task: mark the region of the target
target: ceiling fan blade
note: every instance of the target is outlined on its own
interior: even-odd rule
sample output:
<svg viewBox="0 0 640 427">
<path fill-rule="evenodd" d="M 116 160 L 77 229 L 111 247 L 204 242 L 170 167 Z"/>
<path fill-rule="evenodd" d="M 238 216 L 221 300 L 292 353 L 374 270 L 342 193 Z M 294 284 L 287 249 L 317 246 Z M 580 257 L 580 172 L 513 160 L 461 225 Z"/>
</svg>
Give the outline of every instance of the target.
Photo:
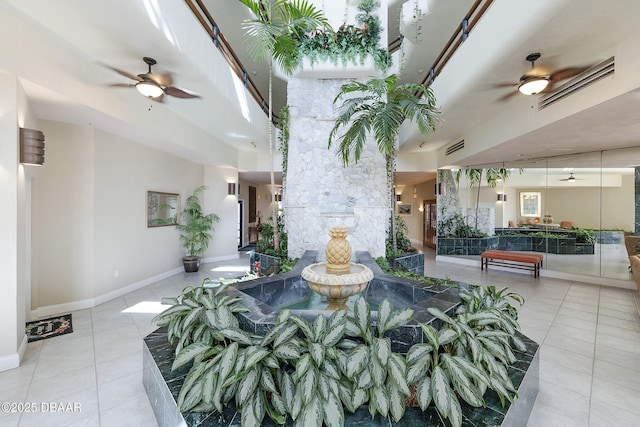
<svg viewBox="0 0 640 427">
<path fill-rule="evenodd" d="M 171 96 L 179 98 L 200 98 L 200 96 L 199 95 L 190 93 L 183 90 L 175 87 L 170 86 L 165 88 L 164 89 L 165 94 Z"/>
<path fill-rule="evenodd" d="M 563 80 L 568 79 L 582 73 L 593 66 L 588 64 L 588 66 L 578 67 L 571 67 L 558 70 L 554 72 L 548 77 L 551 82 L 557 82 Z"/>
<path fill-rule="evenodd" d="M 173 83 L 173 79 L 171 74 L 169 73 L 147 73 L 147 77 L 149 78 L 159 85 L 164 87 L 167 86 L 171 86 Z"/>
<path fill-rule="evenodd" d="M 132 79 L 132 80 L 141 81 L 139 76 L 136 76 L 127 72 L 114 67 L 112 67 L 104 64 L 102 65 L 106 67 L 117 73 L 125 77 Z"/>
<path fill-rule="evenodd" d="M 491 84 L 489 87 L 493 89 L 503 88 L 508 87 L 515 87 L 519 84 L 518 83 L 510 82 L 505 82 L 501 83 Z"/>
<path fill-rule="evenodd" d="M 115 83 L 108 86 L 113 87 L 118 87 L 131 88 L 135 88 L 136 84 L 122 83 Z"/>
<path fill-rule="evenodd" d="M 514 90 L 514 91 L 508 93 L 497 99 L 499 100 L 496 101 L 502 102 L 506 101 L 512 97 L 518 94 L 519 92 L 518 90 Z"/>
</svg>

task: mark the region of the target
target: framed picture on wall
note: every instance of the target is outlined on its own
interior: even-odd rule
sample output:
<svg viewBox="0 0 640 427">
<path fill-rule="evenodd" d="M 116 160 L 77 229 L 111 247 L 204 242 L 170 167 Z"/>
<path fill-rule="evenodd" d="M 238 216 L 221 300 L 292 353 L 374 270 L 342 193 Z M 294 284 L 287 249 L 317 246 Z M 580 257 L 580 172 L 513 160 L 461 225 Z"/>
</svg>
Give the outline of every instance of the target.
<svg viewBox="0 0 640 427">
<path fill-rule="evenodd" d="M 541 217 L 541 192 L 520 192 L 520 216 L 525 217 Z"/>
<path fill-rule="evenodd" d="M 407 216 L 412 216 L 413 214 L 412 204 L 397 204 L 397 213 L 398 215 Z"/>
<path fill-rule="evenodd" d="M 180 207 L 180 199 L 179 194 L 155 191 L 147 191 L 147 227 L 149 228 L 153 227 L 174 226 L 178 224 L 178 218 Z"/>
</svg>

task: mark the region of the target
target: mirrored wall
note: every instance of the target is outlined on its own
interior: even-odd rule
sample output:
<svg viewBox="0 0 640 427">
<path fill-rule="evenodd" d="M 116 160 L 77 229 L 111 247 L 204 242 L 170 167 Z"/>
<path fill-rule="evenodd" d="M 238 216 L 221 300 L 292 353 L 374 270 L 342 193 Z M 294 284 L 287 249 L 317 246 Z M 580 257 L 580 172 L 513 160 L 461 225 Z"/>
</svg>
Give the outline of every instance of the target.
<svg viewBox="0 0 640 427">
<path fill-rule="evenodd" d="M 439 170 L 438 179 L 444 191 L 438 198 L 438 254 L 479 260 L 479 253 L 486 249 L 518 250 L 545 253 L 545 269 L 559 272 L 632 281 L 624 235 L 640 233 L 640 148 L 631 148 L 495 164 L 474 165 L 463 170 Z"/>
</svg>

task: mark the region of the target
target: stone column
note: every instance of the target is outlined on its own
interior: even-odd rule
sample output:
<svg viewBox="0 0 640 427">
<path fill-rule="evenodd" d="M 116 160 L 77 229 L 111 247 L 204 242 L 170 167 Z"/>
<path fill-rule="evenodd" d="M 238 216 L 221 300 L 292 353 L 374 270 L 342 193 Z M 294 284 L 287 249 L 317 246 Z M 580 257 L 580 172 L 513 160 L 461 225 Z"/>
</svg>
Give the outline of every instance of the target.
<svg viewBox="0 0 640 427">
<path fill-rule="evenodd" d="M 337 144 L 328 149 L 328 136 L 334 124 L 333 100 L 346 79 L 308 79 L 290 78 L 288 84 L 288 104 L 290 108 L 290 134 L 287 177 L 283 198 L 286 229 L 288 236 L 288 251 L 290 257 L 299 257 L 307 250 L 317 250 L 319 254 L 324 254 L 324 249 L 329 239 L 329 229 L 333 226 L 345 226 L 349 232 L 349 240 L 354 254 L 358 251 L 369 251 L 373 257 L 384 256 L 386 231 L 390 213 L 390 198 L 387 194 L 385 159 L 372 140 L 366 146 L 359 162 L 345 167 L 337 153 Z"/>
</svg>

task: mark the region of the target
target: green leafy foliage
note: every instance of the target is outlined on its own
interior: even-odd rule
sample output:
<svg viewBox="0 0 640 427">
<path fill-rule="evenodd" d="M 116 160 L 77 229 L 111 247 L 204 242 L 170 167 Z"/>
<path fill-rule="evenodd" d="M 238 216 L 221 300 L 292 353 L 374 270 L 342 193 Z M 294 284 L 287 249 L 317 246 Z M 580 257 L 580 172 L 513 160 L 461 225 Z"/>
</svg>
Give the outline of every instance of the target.
<svg viewBox="0 0 640 427">
<path fill-rule="evenodd" d="M 168 327 L 170 342 L 176 345 L 173 369 L 191 365 L 177 400 L 179 411 L 222 411 L 225 405 L 234 403 L 240 412 L 242 426 L 261 425 L 266 415 L 280 425 L 290 416 L 295 426 L 344 426 L 345 409 L 351 412 L 366 404 L 372 418 L 379 414 L 397 421 L 403 417 L 407 398 L 415 389 L 415 398 L 423 411 L 432 403 L 443 418 L 447 418 L 453 427 L 462 424 L 461 402 L 477 407 L 484 406 L 483 396 L 487 389 L 493 389 L 504 403 L 513 399 L 515 390 L 507 374 L 507 367 L 515 361 L 512 346 L 523 349 L 524 345 L 515 335 L 517 324 L 517 305 L 524 303 L 522 297 L 505 289 L 473 287 L 460 293 L 462 303 L 454 315 L 450 316 L 434 308 L 427 310 L 441 322 L 440 330 L 426 324 L 419 324 L 425 337 L 423 343 L 414 344 L 405 355 L 393 352 L 387 332 L 410 322 L 414 314 L 410 308 L 395 309 L 387 299 L 380 304 L 375 323 L 364 297 L 356 300 L 352 317 L 344 310 L 336 310 L 328 317 L 319 314 L 312 322 L 284 310 L 279 313 L 272 329 L 263 336 L 249 333 L 239 327 L 236 314 L 245 310 L 226 282 L 215 288 L 186 288 L 179 297 L 162 299 L 169 308 L 154 318 L 158 325 Z"/>
<path fill-rule="evenodd" d="M 443 237 L 468 238 L 471 237 L 486 237 L 487 235 L 467 223 L 467 218 L 457 212 L 445 217 L 445 209 L 443 206 L 441 218 L 438 222 L 438 236 Z"/>
<path fill-rule="evenodd" d="M 368 0 L 357 6 L 360 12 L 356 17 L 359 26 L 349 25 L 343 25 L 335 32 L 328 30 L 316 29 L 307 32 L 295 34 L 297 55 L 296 60 L 298 66 L 305 57 L 309 59 L 312 65 L 316 64 L 321 60 L 328 60 L 335 64 L 346 66 L 350 64 L 363 64 L 367 56 L 372 56 L 376 68 L 385 72 L 391 64 L 391 57 L 388 50 L 378 48 L 382 28 L 379 17 L 371 13 L 379 7 L 379 1 Z"/>
<path fill-rule="evenodd" d="M 354 316 L 347 319 L 345 334 L 355 339 L 342 343 L 346 350 L 340 361 L 340 368 L 347 381 L 343 381 L 340 391 L 343 404 L 352 411 L 366 402 L 372 418 L 379 414 L 384 417 L 390 416 L 396 421 L 403 417 L 405 408 L 404 399 L 411 394 L 406 379 L 406 361 L 404 356 L 392 352 L 390 339 L 385 336 L 385 332 L 399 327 L 410 321 L 413 316 L 413 310 L 409 309 L 394 310 L 392 305 L 387 299 L 379 305 L 377 325 L 373 326 L 371 322 L 371 312 L 364 298 L 360 297 L 354 305 Z"/>
<path fill-rule="evenodd" d="M 184 208 L 180 215 L 182 223 L 177 225 L 176 228 L 180 234 L 180 242 L 185 249 L 188 256 L 198 256 L 205 252 L 211 239 L 214 228 L 213 224 L 219 222 L 220 218 L 214 213 L 204 214 L 201 204 L 200 197 L 207 187 L 201 186 L 194 190 L 193 194 L 187 198 Z"/>
<path fill-rule="evenodd" d="M 280 145 L 280 150 L 282 154 L 282 181 L 285 182 L 286 180 L 286 175 L 288 167 L 288 150 L 290 137 L 289 124 L 289 105 L 284 105 L 281 109 L 279 115 L 279 119 L 278 124 L 280 131 L 278 134 L 278 141 Z"/>
<path fill-rule="evenodd" d="M 390 223 L 387 231 L 386 246 L 386 255 L 388 259 L 393 259 L 398 256 L 406 253 L 415 252 L 415 248 L 412 247 L 411 242 L 407 236 L 408 234 L 408 229 L 404 219 L 400 216 L 395 216 L 395 225 L 396 245 L 394 248 L 392 231 L 394 228 L 391 224 L 391 217 L 389 220 Z"/>
<path fill-rule="evenodd" d="M 596 244 L 597 240 L 595 236 L 595 232 L 592 230 L 573 227 L 572 228 L 575 232 L 576 242 L 579 243 Z"/>
<path fill-rule="evenodd" d="M 262 224 L 262 229 L 256 248 L 258 252 L 278 257 L 285 258 L 287 257 L 288 238 L 284 226 L 284 216 L 278 215 L 276 219 L 278 236 L 278 248 L 274 247 L 275 242 L 274 235 L 274 230 L 272 224 L 273 220 L 271 217 L 268 222 Z"/>
<path fill-rule="evenodd" d="M 495 390 L 504 407 L 505 400 L 512 401 L 516 391 L 507 373 L 507 368 L 516 361 L 511 345 L 521 350 L 525 349 L 524 343 L 514 335 L 518 328 L 516 307 L 511 302 L 521 304 L 525 302 L 520 295 L 511 292 L 506 288 L 499 290 L 491 285 L 485 288 L 476 286 L 460 292 L 462 303 L 455 316 L 451 317 L 435 308 L 427 308 L 428 312 L 441 321 L 443 326 L 438 330 L 429 325 L 421 324 L 426 343 L 413 345 L 407 354 L 407 381 L 416 387 L 418 403 L 423 410 L 433 401 L 437 409 L 444 418 L 448 418 L 453 426 L 460 426 L 462 421 L 460 399 L 474 407 L 484 406 L 483 395 L 487 389 Z"/>
<path fill-rule="evenodd" d="M 431 285 L 438 285 L 446 287 L 458 287 L 458 285 L 452 282 L 449 277 L 441 278 L 422 276 L 408 270 L 397 267 L 392 267 L 388 259 L 383 257 L 376 258 L 376 262 L 385 273 L 388 273 L 399 277 L 411 279 L 417 281 Z"/>
</svg>

